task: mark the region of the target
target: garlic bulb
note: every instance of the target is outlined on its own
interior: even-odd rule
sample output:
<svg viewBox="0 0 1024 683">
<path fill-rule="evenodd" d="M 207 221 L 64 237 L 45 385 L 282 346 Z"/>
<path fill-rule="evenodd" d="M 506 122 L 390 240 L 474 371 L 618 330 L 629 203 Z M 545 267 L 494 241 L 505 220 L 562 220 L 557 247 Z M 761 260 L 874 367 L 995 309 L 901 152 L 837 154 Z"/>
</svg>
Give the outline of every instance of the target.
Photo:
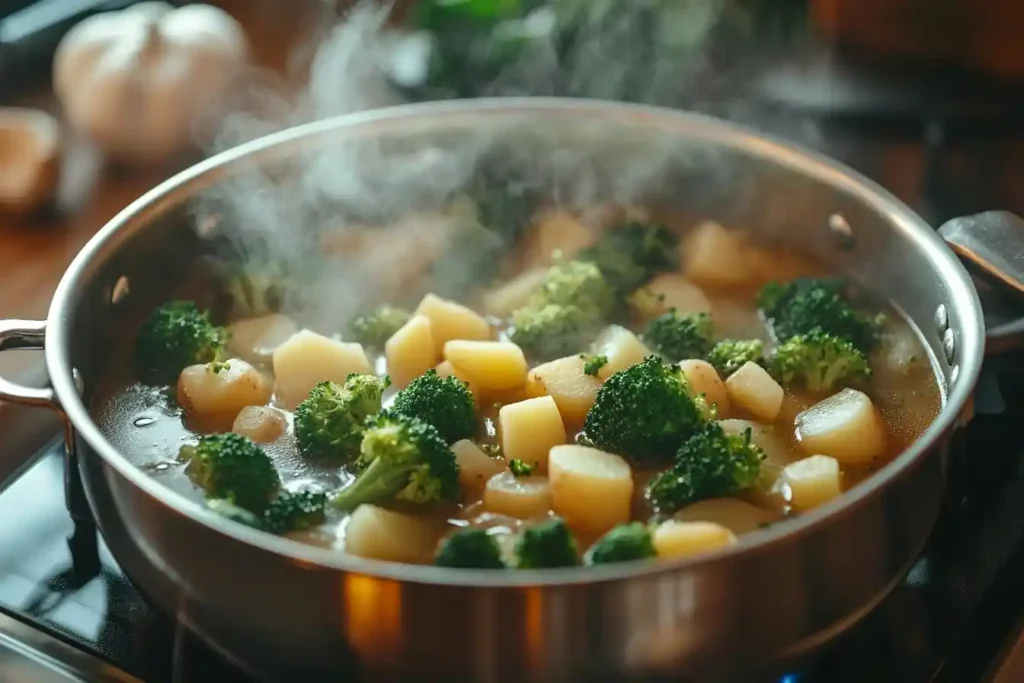
<svg viewBox="0 0 1024 683">
<path fill-rule="evenodd" d="M 112 157 L 124 162 L 157 162 L 189 146 L 197 119 L 209 113 L 247 59 L 248 47 L 241 25 L 224 11 L 209 5 L 189 5 L 176 9 L 165 2 L 142 2 L 129 8 L 95 15 L 79 23 L 63 38 L 54 59 L 54 89 L 72 129 L 97 144 Z"/>
<path fill-rule="evenodd" d="M 18 108 L 0 108 L 0 211 L 9 214 L 27 214 L 35 211 L 51 201 L 56 189 L 59 173 L 61 146 L 60 125 L 54 117 L 42 111 Z"/>
</svg>

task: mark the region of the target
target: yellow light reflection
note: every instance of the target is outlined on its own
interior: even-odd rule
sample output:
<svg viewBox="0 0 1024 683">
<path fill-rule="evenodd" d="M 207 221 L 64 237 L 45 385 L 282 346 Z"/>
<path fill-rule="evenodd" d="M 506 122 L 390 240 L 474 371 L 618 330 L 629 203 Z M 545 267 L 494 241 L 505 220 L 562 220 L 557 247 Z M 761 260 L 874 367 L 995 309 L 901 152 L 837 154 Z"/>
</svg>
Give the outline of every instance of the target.
<svg viewBox="0 0 1024 683">
<path fill-rule="evenodd" d="M 545 609 L 543 591 L 538 588 L 525 588 L 525 625 L 526 631 L 524 635 L 530 669 L 536 671 L 542 666 L 545 638 Z"/>
<path fill-rule="evenodd" d="M 392 659 L 401 646 L 403 606 L 401 585 L 397 582 L 367 576 L 347 575 L 343 578 L 343 609 L 348 640 L 361 658 L 369 662 L 385 663 Z"/>
</svg>

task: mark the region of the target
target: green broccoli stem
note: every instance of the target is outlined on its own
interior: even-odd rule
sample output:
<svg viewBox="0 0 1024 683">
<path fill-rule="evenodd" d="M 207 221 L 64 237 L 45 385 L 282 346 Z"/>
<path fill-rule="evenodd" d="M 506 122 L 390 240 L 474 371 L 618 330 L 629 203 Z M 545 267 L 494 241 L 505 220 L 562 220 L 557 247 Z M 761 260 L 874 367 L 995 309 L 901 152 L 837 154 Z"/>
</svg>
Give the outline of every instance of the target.
<svg viewBox="0 0 1024 683">
<path fill-rule="evenodd" d="M 331 500 L 331 505 L 337 509 L 350 512 L 363 504 L 372 504 L 391 499 L 408 484 L 415 465 L 396 468 L 391 462 L 378 458 L 372 461 L 356 478 L 349 486 L 336 493 Z"/>
</svg>

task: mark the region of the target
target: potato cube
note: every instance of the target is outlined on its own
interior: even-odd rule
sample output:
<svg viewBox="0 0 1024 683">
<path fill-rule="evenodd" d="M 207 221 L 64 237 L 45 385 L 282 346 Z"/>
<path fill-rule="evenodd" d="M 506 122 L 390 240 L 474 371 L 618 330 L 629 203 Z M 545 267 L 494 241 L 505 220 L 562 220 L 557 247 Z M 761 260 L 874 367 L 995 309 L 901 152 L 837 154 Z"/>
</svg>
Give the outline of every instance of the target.
<svg viewBox="0 0 1024 683">
<path fill-rule="evenodd" d="M 529 229 L 524 250 L 526 264 L 551 264 L 554 252 L 560 252 L 563 257 L 569 258 L 593 243 L 595 239 L 595 230 L 589 227 L 578 218 L 563 210 L 549 210 L 540 214 Z"/>
<path fill-rule="evenodd" d="M 710 522 L 699 521 L 687 522 L 669 520 L 659 525 L 653 535 L 653 543 L 658 557 L 686 557 L 713 551 L 736 543 L 736 536 L 726 527 Z"/>
<path fill-rule="evenodd" d="M 344 343 L 307 330 L 301 330 L 276 349 L 273 355 L 273 369 L 276 380 L 278 399 L 287 407 L 292 408 L 305 399 L 316 384 L 323 381 L 343 383 L 350 373 L 371 374 L 373 369 L 362 346 L 357 343 Z"/>
<path fill-rule="evenodd" d="M 634 484 L 630 467 L 622 457 L 591 448 L 575 445 L 564 445 L 551 448 L 548 463 L 553 509 L 571 526 L 578 530 L 596 534 L 604 533 L 619 524 L 629 521 Z"/>
<path fill-rule="evenodd" d="M 528 366 L 521 348 L 511 342 L 457 340 L 448 342 L 444 349 L 445 359 L 451 363 L 457 371 L 467 377 L 469 382 L 484 392 L 498 392 L 521 388 L 525 385 Z"/>
<path fill-rule="evenodd" d="M 387 362 L 387 370 L 393 386 L 400 389 L 405 387 L 414 379 L 425 373 L 435 365 L 437 356 L 432 334 L 431 322 L 425 315 L 415 315 L 385 343 L 385 355 Z"/>
<path fill-rule="evenodd" d="M 716 498 L 697 502 L 682 509 L 672 517 L 678 522 L 712 522 L 728 529 L 737 536 L 743 534 L 755 531 L 772 522 L 778 521 L 780 515 L 757 506 L 747 501 L 735 498 Z"/>
<path fill-rule="evenodd" d="M 271 361 L 274 351 L 298 331 L 296 323 L 289 317 L 278 313 L 260 317 L 238 320 L 227 326 L 230 336 L 228 347 L 234 354 L 251 363 L 263 363 Z"/>
<path fill-rule="evenodd" d="M 259 406 L 251 405 L 243 408 L 238 414 L 233 424 L 232 431 L 248 438 L 257 443 L 269 443 L 274 441 L 282 435 L 287 429 L 287 420 L 281 411 L 268 406 Z"/>
<path fill-rule="evenodd" d="M 345 527 L 344 551 L 361 557 L 385 561 L 405 563 L 422 563 L 430 560 L 442 532 L 441 526 L 435 518 L 416 517 L 398 513 L 370 505 L 361 505 L 350 516 Z"/>
<path fill-rule="evenodd" d="M 567 435 L 557 405 L 552 397 L 544 396 L 502 406 L 499 411 L 499 426 L 501 434 L 503 455 L 508 460 L 518 459 L 530 465 L 536 464 L 540 471 L 547 471 L 548 455 L 552 447 L 567 443 Z"/>
<path fill-rule="evenodd" d="M 489 315 L 501 318 L 507 317 L 514 311 L 526 305 L 535 292 L 539 290 L 547 276 L 547 268 L 535 268 L 523 272 L 499 287 L 484 295 L 482 303 L 483 310 Z"/>
<path fill-rule="evenodd" d="M 486 320 L 474 311 L 460 304 L 440 298 L 433 294 L 427 294 L 416 309 L 415 314 L 424 316 L 429 319 L 437 357 L 442 356 L 445 343 L 452 340 L 491 340 L 492 332 L 490 326 Z"/>
<path fill-rule="evenodd" d="M 245 406 L 266 404 L 271 399 L 272 387 L 270 381 L 251 365 L 240 359 L 233 359 L 227 362 L 196 365 L 186 367 L 179 376 L 177 387 L 178 402 L 186 412 L 203 415 L 237 415 Z"/>
<path fill-rule="evenodd" d="M 638 338 L 634 333 L 623 327 L 616 325 L 611 325 L 595 341 L 593 345 L 593 354 L 608 357 L 608 363 L 599 370 L 598 376 L 601 380 L 605 380 L 613 374 L 639 363 L 652 353 Z"/>
<path fill-rule="evenodd" d="M 725 383 L 729 398 L 732 405 L 743 409 L 760 419 L 771 421 L 775 420 L 781 408 L 784 396 L 783 388 L 759 364 L 749 361 L 728 378 Z"/>
<path fill-rule="evenodd" d="M 484 494 L 484 506 L 490 512 L 519 519 L 528 519 L 544 517 L 550 512 L 552 505 L 552 495 L 548 478 L 540 476 L 517 477 L 507 470 L 491 477 L 487 482 Z"/>
<path fill-rule="evenodd" d="M 708 298 L 702 290 L 678 273 L 665 273 L 654 278 L 645 286 L 649 291 L 662 298 L 662 305 L 666 311 L 673 308 L 682 313 L 711 313 L 712 307 Z"/>
<path fill-rule="evenodd" d="M 506 462 L 502 459 L 489 456 L 473 442 L 469 440 L 461 440 L 450 446 L 459 467 L 459 480 L 462 487 L 467 490 L 474 492 L 479 492 L 483 489 L 491 477 L 506 469 Z"/>
<path fill-rule="evenodd" d="M 736 287 L 752 282 L 757 276 L 745 268 L 748 240 L 746 235 L 737 231 L 728 230 L 718 223 L 709 221 L 694 228 L 684 240 L 682 271 L 687 279 L 699 285 L 714 287 Z"/>
<path fill-rule="evenodd" d="M 795 420 L 796 436 L 801 448 L 809 454 L 829 455 L 843 464 L 864 465 L 884 454 L 886 446 L 885 425 L 869 397 L 862 392 L 847 388 L 800 413 Z"/>
<path fill-rule="evenodd" d="M 787 488 L 790 505 L 796 512 L 805 512 L 826 503 L 841 494 L 841 474 L 839 462 L 830 456 L 815 455 L 788 465 L 783 471 L 783 479 Z"/>
<path fill-rule="evenodd" d="M 584 373 L 584 360 L 577 354 L 537 366 L 529 373 L 527 387 L 531 396 L 549 395 L 553 398 L 566 426 L 573 429 L 581 428 L 588 412 L 592 406 L 602 382 L 597 378 Z"/>
<path fill-rule="evenodd" d="M 703 394 L 707 402 L 717 408 L 717 417 L 726 417 L 730 408 L 730 404 L 726 387 L 715 368 L 709 363 L 703 360 L 695 359 L 681 361 L 679 365 L 690 386 L 694 396 Z"/>
</svg>

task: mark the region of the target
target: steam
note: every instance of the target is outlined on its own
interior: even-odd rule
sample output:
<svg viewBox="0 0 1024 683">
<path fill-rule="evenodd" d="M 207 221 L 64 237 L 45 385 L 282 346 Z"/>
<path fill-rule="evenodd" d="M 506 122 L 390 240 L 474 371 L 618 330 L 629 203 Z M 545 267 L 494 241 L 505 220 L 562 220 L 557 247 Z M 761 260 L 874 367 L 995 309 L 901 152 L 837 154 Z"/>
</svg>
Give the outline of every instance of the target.
<svg viewBox="0 0 1024 683">
<path fill-rule="evenodd" d="M 532 120 L 507 120 L 488 128 L 459 129 L 454 123 L 442 132 L 336 140 L 269 163 L 261 163 L 212 187 L 196 204 L 197 224 L 228 239 L 234 250 L 249 260 L 270 254 L 299 274 L 302 285 L 286 295 L 285 308 L 305 325 L 326 333 L 337 332 L 355 314 L 376 302 L 417 295 L 424 286 L 457 296 L 483 272 L 495 275 L 491 249 L 514 240 L 530 203 L 539 199 L 578 211 L 610 203 L 626 206 L 641 204 L 685 176 L 692 195 L 707 200 L 723 190 L 738 191 L 727 163 L 709 174 L 708 150 L 675 146 L 648 134 L 608 140 L 608 130 L 593 122 L 579 121 L 555 131 L 541 131 Z M 568 47 L 534 38 L 532 49 L 494 73 L 473 68 L 474 91 L 491 96 L 566 96 L 629 101 L 695 110 L 761 126 L 805 139 L 816 131 L 798 130 L 745 97 L 743 87 L 752 72 L 741 59 L 726 78 L 713 68 L 713 56 L 722 54 L 721 33 L 742 31 L 727 0 L 693 0 L 677 4 L 688 12 L 652 34 L 650 8 L 662 0 L 557 0 L 560 11 L 601 8 L 579 27 Z M 390 6 L 364 0 L 328 26 L 297 63 L 308 70 L 307 85 L 296 93 L 264 72 L 251 73 L 207 149 L 215 153 L 290 126 L 419 99 L 437 99 L 459 95 L 424 87 L 429 40 L 388 26 Z M 478 195 L 499 194 L 502 211 L 519 212 L 498 235 L 471 229 L 482 218 L 473 205 L 462 202 L 467 187 Z M 555 18 L 547 8 L 534 13 L 520 28 L 532 37 L 543 36 Z M 686 168 L 703 170 L 686 177 Z M 459 207 L 439 214 L 440 206 Z"/>
</svg>

